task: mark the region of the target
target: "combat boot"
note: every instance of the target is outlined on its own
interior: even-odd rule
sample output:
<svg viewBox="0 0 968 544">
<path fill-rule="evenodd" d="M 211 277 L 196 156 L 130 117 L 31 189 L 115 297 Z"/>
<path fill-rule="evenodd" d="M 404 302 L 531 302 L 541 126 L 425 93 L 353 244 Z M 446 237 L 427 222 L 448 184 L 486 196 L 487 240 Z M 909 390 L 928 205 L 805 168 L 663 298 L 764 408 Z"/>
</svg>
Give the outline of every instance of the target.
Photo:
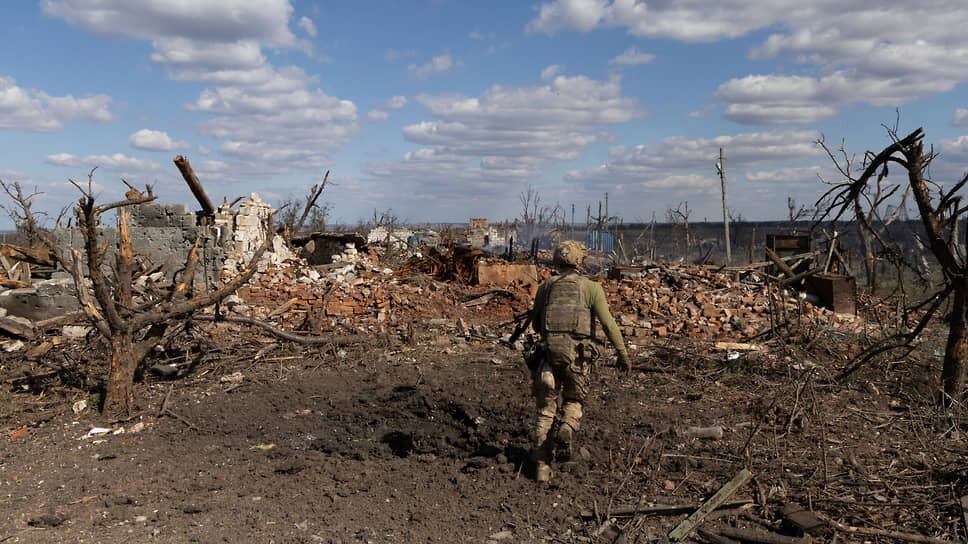
<svg viewBox="0 0 968 544">
<path fill-rule="evenodd" d="M 552 477 L 552 471 L 550 466 L 546 462 L 542 461 L 537 461 L 536 465 L 535 474 L 535 480 L 540 483 L 546 483 L 550 481 Z"/>
<path fill-rule="evenodd" d="M 569 461 L 572 457 L 572 447 L 574 436 L 574 432 L 571 426 L 566 423 L 561 423 L 559 426 L 556 438 L 556 459 L 563 461 Z"/>
</svg>

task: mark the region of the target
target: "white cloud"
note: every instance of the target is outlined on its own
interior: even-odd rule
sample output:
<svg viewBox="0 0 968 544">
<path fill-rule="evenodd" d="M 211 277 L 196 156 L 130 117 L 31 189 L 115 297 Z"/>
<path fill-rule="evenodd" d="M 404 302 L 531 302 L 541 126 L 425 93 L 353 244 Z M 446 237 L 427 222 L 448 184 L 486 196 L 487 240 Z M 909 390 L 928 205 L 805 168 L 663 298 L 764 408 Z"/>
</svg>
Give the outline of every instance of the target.
<svg viewBox="0 0 968 544">
<path fill-rule="evenodd" d="M 608 8 L 608 3 L 604 0 L 557 0 L 541 5 L 538 17 L 528 23 L 526 30 L 530 33 L 541 32 L 551 34 L 564 29 L 573 29 L 585 32 L 589 31 L 599 26 Z"/>
<path fill-rule="evenodd" d="M 434 57 L 426 63 L 421 65 L 411 64 L 408 66 L 408 70 L 412 75 L 418 79 L 426 79 L 431 76 L 448 72 L 461 64 L 453 59 L 449 53 L 445 53 Z"/>
<path fill-rule="evenodd" d="M 366 117 L 369 122 L 378 122 L 382 121 L 387 120 L 389 116 L 387 112 L 379 109 L 373 109 L 368 112 Z"/>
<path fill-rule="evenodd" d="M 968 128 L 968 108 L 957 108 L 952 122 L 955 126 L 963 128 Z"/>
<path fill-rule="evenodd" d="M 479 32 L 475 30 L 468 33 L 468 38 L 474 40 L 482 40 L 484 39 L 483 35 Z"/>
<path fill-rule="evenodd" d="M 19 87 L 13 78 L 0 75 L 0 129 L 40 132 L 53 132 L 61 130 L 65 122 L 80 121 L 110 122 L 114 119 L 108 107 L 112 98 L 102 94 L 75 99 L 72 95 L 52 96 L 42 91 Z"/>
<path fill-rule="evenodd" d="M 681 2 L 640 2 L 633 0 L 556 0 L 540 5 L 537 17 L 530 21 L 526 27 L 528 33 L 544 33 L 550 35 L 565 30 L 587 32 L 600 28 L 626 28 L 630 35 L 642 37 L 667 38 L 691 42 L 704 41 L 742 36 L 752 30 L 770 23 L 775 14 L 782 9 L 791 9 L 794 5 L 783 6 L 787 1 L 774 2 L 772 6 L 762 6 L 751 1 L 729 0 L 712 4 L 698 0 L 688 0 Z"/>
<path fill-rule="evenodd" d="M 185 70 L 198 69 L 245 70 L 258 68 L 266 62 L 259 43 L 252 40 L 242 40 L 234 42 L 207 42 L 177 36 L 159 38 L 153 41 L 154 51 L 150 57 L 152 61 L 171 69 Z"/>
<path fill-rule="evenodd" d="M 613 58 L 608 61 L 608 67 L 620 69 L 626 67 L 651 63 L 654 59 L 655 55 L 641 52 L 634 46 L 629 48 L 623 53 Z"/>
<path fill-rule="evenodd" d="M 858 102 L 878 106 L 899 106 L 924 97 L 950 91 L 968 79 L 968 36 L 962 31 L 968 24 L 968 12 L 960 3 L 947 0 L 926 0 L 915 5 L 902 0 L 863 1 L 844 4 L 835 0 L 758 2 L 753 0 L 726 0 L 714 3 L 692 0 L 672 2 L 641 2 L 633 0 L 555 0 L 542 4 L 536 17 L 527 24 L 527 32 L 552 34 L 566 30 L 589 31 L 608 28 L 624 28 L 632 36 L 673 39 L 688 42 L 722 40 L 742 36 L 767 28 L 774 33 L 748 53 L 754 60 L 768 60 L 779 57 L 794 64 L 794 70 L 787 69 L 787 74 L 755 74 L 727 81 L 720 88 L 720 96 L 727 102 L 726 117 L 741 123 L 754 124 L 808 123 L 835 115 L 841 107 Z"/>
<path fill-rule="evenodd" d="M 945 159 L 949 161 L 953 159 L 960 161 L 968 159 L 968 136 L 960 136 L 956 138 L 943 140 L 940 142 L 941 158 Z"/>
<path fill-rule="evenodd" d="M 401 95 L 397 95 L 389 99 L 386 104 L 386 108 L 393 110 L 397 110 L 401 109 L 406 106 L 408 101 L 406 97 Z"/>
<path fill-rule="evenodd" d="M 442 192 L 467 191 L 470 184 L 479 192 L 495 193 L 538 175 L 543 164 L 555 160 L 574 160 L 589 144 L 610 141 L 612 137 L 605 127 L 644 116 L 646 112 L 637 99 L 622 95 L 620 80 L 596 81 L 582 76 L 570 77 L 558 76 L 551 84 L 528 87 L 495 85 L 476 98 L 450 94 L 417 96 L 417 100 L 435 120 L 407 126 L 403 131 L 405 139 L 424 146 L 407 154 L 400 160 L 368 165 L 369 173 L 380 176 L 419 180 L 423 187 Z"/>
<path fill-rule="evenodd" d="M 200 144 L 197 148 L 200 154 L 205 155 L 210 155 L 212 151 L 208 148 Z"/>
<path fill-rule="evenodd" d="M 548 81 L 552 79 L 562 70 L 562 66 L 555 64 L 547 67 L 541 71 L 540 76 L 540 81 Z"/>
<path fill-rule="evenodd" d="M 53 165 L 77 168 L 91 168 L 96 167 L 108 170 L 125 170 L 142 171 L 159 169 L 159 165 L 151 160 L 129 157 L 120 153 L 109 155 L 91 155 L 83 157 L 78 157 L 68 153 L 59 153 L 46 156 L 45 162 Z"/>
<path fill-rule="evenodd" d="M 318 79 L 296 66 L 273 66 L 263 52 L 263 47 L 292 48 L 311 53 L 309 43 L 296 38 L 289 27 L 293 9 L 290 0 L 194 0 L 129 2 L 125 0 L 45 0 L 42 5 L 45 13 L 62 18 L 76 26 L 100 35 L 150 39 L 154 49 L 151 58 L 173 80 L 208 85 L 186 109 L 209 114 L 208 119 L 198 125 L 198 131 L 219 141 L 219 151 L 236 158 L 225 179 L 269 175 L 299 169 L 313 169 L 329 162 L 328 155 L 340 149 L 359 133 L 359 120 L 355 103 L 329 95 L 317 87 Z M 316 29 L 312 20 L 304 16 L 293 24 L 312 37 Z M 168 145 L 155 135 L 156 149 Z"/>
<path fill-rule="evenodd" d="M 261 0 L 257 2 L 245 0 L 209 0 L 169 1 L 153 0 L 138 2 L 126 0 L 42 0 L 41 5 L 45 14 L 62 18 L 73 25 L 101 36 L 123 36 L 135 39 L 177 37 L 209 43 L 228 43 L 251 40 L 273 46 L 296 47 L 297 41 L 288 26 L 293 8 L 288 0 Z"/>
<path fill-rule="evenodd" d="M 220 172 L 225 170 L 229 168 L 228 163 L 220 161 L 212 160 L 200 161 L 197 168 L 199 172 L 211 173 Z"/>
<path fill-rule="evenodd" d="M 132 134 L 129 138 L 129 144 L 138 149 L 152 151 L 171 151 L 178 148 L 186 148 L 190 145 L 184 141 L 172 141 L 166 132 L 147 129 L 142 129 Z"/>
<path fill-rule="evenodd" d="M 838 110 L 828 102 L 832 96 L 832 89 L 813 78 L 796 76 L 750 76 L 730 80 L 720 86 L 716 94 L 728 103 L 725 114 L 727 118 L 743 124 L 772 124 L 813 122 L 836 115 Z"/>
<path fill-rule="evenodd" d="M 823 169 L 819 166 L 812 166 L 808 167 L 783 168 L 772 170 L 746 171 L 745 178 L 752 182 L 779 184 L 783 186 L 798 185 L 817 186 L 819 182 L 819 176 L 823 175 Z"/>
<path fill-rule="evenodd" d="M 588 184 L 644 184 L 651 186 L 677 175 L 683 175 L 691 171 L 714 172 L 720 148 L 725 149 L 727 160 L 727 170 L 731 172 L 774 162 L 786 162 L 820 157 L 820 151 L 814 143 L 820 134 L 811 130 L 782 129 L 778 130 L 703 138 L 668 137 L 658 142 L 633 146 L 615 146 L 609 149 L 608 163 L 596 168 L 572 171 L 567 174 L 567 179 Z"/>
<path fill-rule="evenodd" d="M 949 186 L 968 174 L 968 138 L 968 134 L 953 138 L 939 140 L 937 147 L 940 151 L 937 158 L 931 164 L 931 170 L 932 180 L 943 186 Z"/>
<path fill-rule="evenodd" d="M 298 20 L 297 26 L 303 30 L 311 37 L 317 37 L 317 30 L 312 20 L 307 17 L 303 16 Z"/>
</svg>

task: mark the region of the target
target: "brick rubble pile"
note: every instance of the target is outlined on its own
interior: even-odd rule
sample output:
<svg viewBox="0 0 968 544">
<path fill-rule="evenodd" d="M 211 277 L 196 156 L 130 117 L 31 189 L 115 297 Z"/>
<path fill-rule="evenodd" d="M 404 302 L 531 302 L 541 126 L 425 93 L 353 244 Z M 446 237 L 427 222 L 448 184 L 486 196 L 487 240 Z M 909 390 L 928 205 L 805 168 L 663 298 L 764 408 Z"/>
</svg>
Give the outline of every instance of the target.
<svg viewBox="0 0 968 544">
<path fill-rule="evenodd" d="M 518 282 L 501 288 L 503 296 L 496 296 L 481 304 L 463 304 L 477 295 L 489 292 L 494 286 L 471 286 L 437 281 L 422 275 L 400 278 L 374 264 L 367 257 L 348 247 L 350 254 L 339 257 L 333 265 L 310 267 L 295 262 L 260 274 L 238 292 L 244 305 L 236 310 L 258 318 L 270 317 L 285 328 L 296 329 L 310 320 L 315 332 L 338 330 L 391 332 L 405 330 L 409 324 L 461 319 L 468 323 L 494 325 L 530 308 L 532 287 Z M 707 267 L 653 268 L 637 279 L 601 280 L 613 315 L 630 343 L 640 345 L 671 336 L 710 340 L 748 341 L 770 328 L 770 305 L 765 285 L 734 280 Z M 861 318 L 839 315 L 788 295 L 783 309 L 788 317 L 842 330 L 863 327 Z M 540 277 L 550 277 L 550 270 L 542 269 Z"/>
</svg>

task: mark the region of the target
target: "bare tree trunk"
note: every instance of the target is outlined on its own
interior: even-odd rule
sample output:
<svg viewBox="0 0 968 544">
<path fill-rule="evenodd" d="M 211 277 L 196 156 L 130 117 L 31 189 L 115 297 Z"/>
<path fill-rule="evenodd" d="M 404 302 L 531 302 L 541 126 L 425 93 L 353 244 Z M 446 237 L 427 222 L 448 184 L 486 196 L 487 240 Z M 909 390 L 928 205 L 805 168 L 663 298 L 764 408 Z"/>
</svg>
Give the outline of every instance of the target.
<svg viewBox="0 0 968 544">
<path fill-rule="evenodd" d="M 111 354 L 110 367 L 106 390 L 104 409 L 105 413 L 120 414 L 131 414 L 136 409 L 134 397 L 133 387 L 136 370 L 140 360 L 135 357 L 133 342 L 130 334 L 120 334 L 111 339 Z"/>
<path fill-rule="evenodd" d="M 863 259 L 867 289 L 872 295 L 876 289 L 876 280 L 875 261 L 872 240 L 872 233 L 868 226 L 866 215 L 862 206 L 860 192 L 854 198 L 853 202 L 858 234 L 862 242 L 863 252 Z"/>
<path fill-rule="evenodd" d="M 946 346 L 941 379 L 944 393 L 947 398 L 942 400 L 946 404 L 951 400 L 957 402 L 961 397 L 962 390 L 966 377 L 966 358 L 968 358 L 968 319 L 966 319 L 966 307 L 968 307 L 968 280 L 958 279 L 953 294 L 951 320 Z"/>
<path fill-rule="evenodd" d="M 872 295 L 875 293 L 877 285 L 876 262 L 871 239 L 868 233 L 865 232 L 862 227 L 858 226 L 861 233 L 861 237 L 864 254 L 864 267 L 868 290 Z"/>
<path fill-rule="evenodd" d="M 134 378 L 141 361 L 145 359 L 150 351 L 163 336 L 168 329 L 166 325 L 158 324 L 149 328 L 144 340 L 136 341 L 132 333 L 121 333 L 111 339 L 111 361 L 105 396 L 104 412 L 114 414 L 132 414 L 137 408 L 137 401 L 134 390 Z"/>
</svg>

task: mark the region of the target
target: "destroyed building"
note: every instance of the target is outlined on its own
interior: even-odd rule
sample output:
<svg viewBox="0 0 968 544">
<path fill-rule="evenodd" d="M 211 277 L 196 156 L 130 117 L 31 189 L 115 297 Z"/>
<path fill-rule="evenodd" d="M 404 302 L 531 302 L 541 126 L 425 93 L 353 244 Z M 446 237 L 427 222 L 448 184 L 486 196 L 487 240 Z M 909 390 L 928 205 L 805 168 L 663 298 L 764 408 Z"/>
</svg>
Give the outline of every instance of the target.
<svg viewBox="0 0 968 544">
<path fill-rule="evenodd" d="M 468 227 L 465 231 L 466 242 L 472 247 L 484 249 L 488 249 L 500 251 L 507 247 L 510 239 L 515 238 L 516 233 L 511 227 L 506 224 L 498 228 L 489 224 L 489 220 L 485 218 L 470 218 Z"/>
<path fill-rule="evenodd" d="M 159 266 L 153 281 L 170 280 L 187 259 L 188 255 L 197 242 L 198 263 L 192 281 L 192 287 L 199 291 L 214 289 L 222 279 L 238 272 L 265 241 L 266 231 L 264 225 L 271 212 L 271 207 L 254 192 L 234 210 L 227 203 L 219 207 L 211 219 L 203 221 L 184 204 L 144 204 L 130 207 L 129 225 L 133 249 L 148 267 Z M 46 319 L 78 308 L 73 281 L 66 272 L 55 272 L 51 279 L 36 282 L 31 286 L 0 292 L 0 308 L 12 315 L 36 321 Z M 296 257 L 281 237 L 276 235 L 257 266 L 260 272 Z M 53 230 L 51 234 L 55 247 L 65 256 L 74 248 L 84 248 L 84 235 L 78 227 Z M 114 262 L 119 238 L 117 227 L 100 227 L 99 236 L 107 245 L 104 263 Z"/>
</svg>

